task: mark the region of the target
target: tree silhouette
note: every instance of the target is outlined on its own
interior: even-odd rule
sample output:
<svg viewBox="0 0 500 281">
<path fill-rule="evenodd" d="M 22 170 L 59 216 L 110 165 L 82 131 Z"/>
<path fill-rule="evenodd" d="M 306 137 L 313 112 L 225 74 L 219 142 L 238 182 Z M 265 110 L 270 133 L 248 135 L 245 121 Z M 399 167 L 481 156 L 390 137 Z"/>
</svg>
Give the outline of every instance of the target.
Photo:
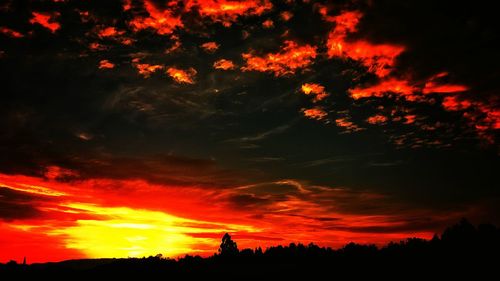
<svg viewBox="0 0 500 281">
<path fill-rule="evenodd" d="M 238 254 L 239 252 L 236 242 L 233 241 L 231 237 L 227 232 L 222 238 L 222 241 L 218 251 L 219 252 L 221 256 L 234 256 Z"/>
</svg>

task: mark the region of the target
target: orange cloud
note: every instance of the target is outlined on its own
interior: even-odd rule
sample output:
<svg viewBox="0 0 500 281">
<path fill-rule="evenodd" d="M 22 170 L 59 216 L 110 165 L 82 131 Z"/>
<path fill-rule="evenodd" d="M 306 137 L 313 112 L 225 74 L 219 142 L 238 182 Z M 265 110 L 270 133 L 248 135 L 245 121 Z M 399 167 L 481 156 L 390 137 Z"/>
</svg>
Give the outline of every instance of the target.
<svg viewBox="0 0 500 281">
<path fill-rule="evenodd" d="M 393 78 L 388 79 L 380 81 L 379 83 L 372 86 L 366 87 L 357 87 L 348 91 L 353 99 L 367 98 L 370 97 L 380 97 L 384 96 L 389 93 L 393 93 L 397 94 L 411 98 L 415 89 L 413 86 L 409 85 L 408 81 L 404 80 L 400 80 Z"/>
<path fill-rule="evenodd" d="M 114 27 L 107 27 L 98 31 L 98 36 L 102 38 L 111 37 L 124 34 L 126 32 L 124 31 L 119 31 Z"/>
<path fill-rule="evenodd" d="M 107 48 L 107 47 L 100 44 L 96 42 L 93 42 L 89 44 L 89 49 L 93 51 L 106 50 Z"/>
<path fill-rule="evenodd" d="M 139 74 L 140 74 L 145 78 L 147 78 L 151 76 L 151 74 L 159 70 L 163 69 L 163 66 L 159 65 L 153 65 L 145 63 L 137 63 L 135 64 L 134 64 L 137 69 Z"/>
<path fill-rule="evenodd" d="M 187 0 L 185 3 L 185 9 L 190 10 L 194 8 L 198 11 L 201 16 L 210 18 L 212 21 L 221 23 L 225 26 L 231 26 L 241 16 L 257 16 L 271 9 L 272 5 L 269 0 L 248 0 L 242 1 L 232 0 Z"/>
<path fill-rule="evenodd" d="M 322 120 L 329 114 L 322 109 L 318 107 L 314 107 L 316 108 L 307 109 L 303 109 L 302 111 L 305 117 L 316 120 Z"/>
<path fill-rule="evenodd" d="M 173 44 L 168 48 L 165 51 L 166 54 L 168 54 L 172 53 L 181 49 L 182 44 L 178 37 L 176 36 L 172 36 L 172 40 L 173 39 L 175 40 Z"/>
<path fill-rule="evenodd" d="M 122 38 L 120 42 L 124 45 L 132 45 L 134 42 L 134 40 L 130 38 Z"/>
<path fill-rule="evenodd" d="M 218 49 L 220 45 L 215 42 L 207 42 L 201 45 L 201 47 L 205 52 L 209 53 L 213 53 Z"/>
<path fill-rule="evenodd" d="M 404 124 L 412 124 L 414 123 L 416 119 L 416 115 L 405 115 L 404 117 L 406 121 L 405 120 Z"/>
<path fill-rule="evenodd" d="M 368 118 L 367 119 L 366 121 L 371 124 L 379 124 L 384 123 L 389 119 L 386 116 L 378 114 L 379 115 L 375 115 Z"/>
<path fill-rule="evenodd" d="M 197 73 L 195 69 L 191 68 L 187 69 L 189 70 L 184 70 L 173 67 L 169 67 L 166 72 L 169 76 L 174 79 L 177 83 L 194 84 L 194 77 Z"/>
<path fill-rule="evenodd" d="M 274 22 L 272 20 L 269 19 L 265 20 L 262 24 L 263 28 L 269 29 L 273 27 L 274 27 Z"/>
<path fill-rule="evenodd" d="M 1 33 L 13 38 L 21 38 L 25 36 L 21 33 L 12 29 L 5 27 L 0 27 L 0 33 Z"/>
<path fill-rule="evenodd" d="M 345 118 L 340 118 L 335 120 L 337 125 L 337 126 L 342 127 L 350 127 L 354 125 L 351 121 L 349 121 Z"/>
<path fill-rule="evenodd" d="M 60 30 L 60 24 L 54 20 L 56 14 L 50 14 L 38 12 L 32 12 L 32 18 L 30 21 L 31 24 L 39 24 L 44 27 L 48 29 L 53 33 L 55 33 L 59 28 Z"/>
<path fill-rule="evenodd" d="M 356 132 L 364 129 L 362 128 L 361 128 L 345 117 L 346 118 L 337 118 L 335 121 L 336 125 L 339 127 L 346 129 L 346 132 Z"/>
<path fill-rule="evenodd" d="M 293 13 L 292 13 L 288 11 L 284 11 L 280 13 L 280 17 L 285 21 L 289 21 L 293 16 Z"/>
<path fill-rule="evenodd" d="M 322 19 L 326 21 L 327 22 L 335 22 L 339 21 L 337 19 L 338 16 L 330 16 L 329 14 L 330 10 L 328 6 L 322 4 L 318 4 L 316 5 L 318 13 L 321 15 Z M 345 12 L 344 13 L 345 15 Z"/>
<path fill-rule="evenodd" d="M 302 69 L 310 65 L 316 57 L 316 47 L 309 45 L 302 45 L 300 46 L 296 43 L 292 41 L 285 41 L 282 50 L 276 53 L 271 53 L 260 57 L 250 53 L 245 53 L 242 55 L 246 62 L 246 66 L 242 67 L 242 70 L 247 71 L 273 72 L 277 77 L 292 74 L 294 74 L 297 70 Z"/>
<path fill-rule="evenodd" d="M 101 60 L 99 64 L 99 69 L 111 69 L 115 67 L 115 64 L 112 63 L 108 60 Z"/>
<path fill-rule="evenodd" d="M 369 69 L 367 70 L 381 77 L 385 77 L 391 72 L 395 64 L 396 57 L 400 55 L 405 49 L 403 46 L 388 44 L 374 44 L 364 40 L 359 40 L 351 41 L 347 40 L 347 34 L 357 31 L 357 25 L 362 15 L 359 11 L 348 11 L 329 19 L 337 24 L 334 29 L 329 33 L 327 42 L 328 56 L 333 57 L 348 58 L 359 61 Z"/>
<path fill-rule="evenodd" d="M 444 109 L 451 111 L 455 111 L 467 109 L 472 106 L 471 102 L 467 100 L 461 100 L 455 96 L 445 96 L 442 103 Z"/>
<path fill-rule="evenodd" d="M 228 70 L 234 69 L 236 67 L 232 61 L 231 60 L 221 59 L 215 62 L 214 62 L 213 66 L 215 69 Z"/>
<path fill-rule="evenodd" d="M 175 16 L 170 8 L 161 9 L 155 6 L 155 4 L 150 0 L 144 0 L 144 7 L 147 12 L 150 15 L 146 17 L 141 16 L 137 16 L 130 21 L 129 24 L 134 31 L 140 31 L 146 29 L 152 29 L 156 31 L 159 35 L 168 35 L 173 33 L 176 29 L 184 27 L 180 17 L 181 16 Z"/>
<path fill-rule="evenodd" d="M 329 94 L 325 91 L 325 87 L 320 85 L 321 84 L 313 83 L 306 83 L 302 85 L 301 89 L 304 94 L 309 95 L 313 95 L 314 97 L 313 101 L 316 102 L 320 101 L 327 97 Z"/>
</svg>

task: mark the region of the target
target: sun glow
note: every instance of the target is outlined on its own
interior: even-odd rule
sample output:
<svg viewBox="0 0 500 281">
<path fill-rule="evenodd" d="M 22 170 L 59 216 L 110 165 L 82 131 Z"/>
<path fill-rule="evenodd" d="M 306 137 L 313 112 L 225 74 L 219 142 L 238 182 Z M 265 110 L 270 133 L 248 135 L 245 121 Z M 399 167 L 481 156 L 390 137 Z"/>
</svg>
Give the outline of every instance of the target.
<svg viewBox="0 0 500 281">
<path fill-rule="evenodd" d="M 341 211 L 326 210 L 315 201 L 320 199 L 333 204 L 346 196 L 358 196 L 346 190 L 309 186 L 293 180 L 285 180 L 229 190 L 156 184 L 134 179 L 78 179 L 78 173 L 62 168 L 50 167 L 44 177 L 0 174 L 0 201 L 5 207 L 4 214 L 9 220 L 0 222 L 0 262 L 4 262 L 20 254 L 27 257 L 32 262 L 39 262 L 78 258 L 141 257 L 160 254 L 174 258 L 185 254 L 209 256 L 217 250 L 221 237 L 227 232 L 234 236 L 241 248 L 253 248 L 300 241 L 317 243 L 321 245 L 340 246 L 350 241 L 382 243 L 390 239 L 407 237 L 408 233 L 372 233 L 363 229 L 373 227 L 391 227 L 399 223 L 397 218 L 383 215 L 377 220 Z M 302 112 L 307 118 L 325 120 L 327 114 L 319 106 Z M 430 237 L 431 232 L 411 233 L 420 237 Z M 377 195 L 366 193 L 371 199 L 381 200 Z M 352 124 L 349 130 L 359 129 Z M 279 186 L 279 195 L 274 189 Z M 17 211 L 9 212 L 13 207 Z M 250 209 L 254 205 L 259 207 Z"/>
<path fill-rule="evenodd" d="M 56 230 L 51 234 L 62 234 L 68 237 L 66 243 L 68 248 L 77 249 L 92 257 L 138 257 L 154 255 L 159 253 L 171 257 L 177 256 L 185 253 L 204 252 L 204 250 L 200 250 L 200 245 L 212 245 L 213 239 L 195 239 L 186 233 L 200 233 L 207 230 L 198 226 L 209 223 L 182 218 L 157 211 L 141 210 L 124 207 L 103 207 L 91 204 L 71 203 L 67 207 L 105 218 L 101 220 L 78 220 L 76 225 L 65 229 Z M 210 224 L 215 227 L 210 231 L 222 232 L 240 230 L 253 231 L 255 228 L 238 225 Z M 206 250 L 213 253 L 213 246 Z"/>
</svg>

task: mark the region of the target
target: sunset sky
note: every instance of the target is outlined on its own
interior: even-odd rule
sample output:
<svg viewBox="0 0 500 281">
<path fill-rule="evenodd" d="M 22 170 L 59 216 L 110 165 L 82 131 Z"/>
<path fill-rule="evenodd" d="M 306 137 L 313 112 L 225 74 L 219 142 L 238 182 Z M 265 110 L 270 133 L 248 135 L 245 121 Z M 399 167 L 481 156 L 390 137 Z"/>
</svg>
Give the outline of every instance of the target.
<svg viewBox="0 0 500 281">
<path fill-rule="evenodd" d="M 210 255 L 217 251 L 222 235 L 228 231 L 242 249 L 299 242 L 338 247 L 350 242 L 382 244 L 410 237 L 430 238 L 464 216 L 474 222 L 500 223 L 500 81 L 500 35 L 497 12 L 490 1 L 428 1 L 350 0 L 346 1 L 278 0 L 4 0 L 0 7 L 0 262 L 27 259 L 29 263 L 81 258 L 164 256 L 175 257 L 186 254 Z"/>
</svg>

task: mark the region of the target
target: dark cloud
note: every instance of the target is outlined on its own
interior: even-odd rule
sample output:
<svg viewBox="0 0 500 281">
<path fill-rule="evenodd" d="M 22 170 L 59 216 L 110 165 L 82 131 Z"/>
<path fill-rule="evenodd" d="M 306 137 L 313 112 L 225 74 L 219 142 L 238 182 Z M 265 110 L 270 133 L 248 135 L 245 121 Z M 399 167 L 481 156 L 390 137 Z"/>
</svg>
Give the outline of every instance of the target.
<svg viewBox="0 0 500 281">
<path fill-rule="evenodd" d="M 216 163 L 212 160 L 198 159 L 166 155 L 161 155 L 142 158 L 114 157 L 102 157 L 82 159 L 69 164 L 68 167 L 72 165 L 82 178 L 103 178 L 126 179 L 143 179 L 155 183 L 179 186 L 200 186 L 221 188 L 245 182 L 247 180 L 239 176 L 240 172 L 217 167 Z"/>
<path fill-rule="evenodd" d="M 341 218 L 335 217 L 319 217 L 307 216 L 295 214 L 289 214 L 288 216 L 294 217 L 298 217 L 307 219 L 314 220 L 321 222 L 332 222 L 341 220 Z"/>
<path fill-rule="evenodd" d="M 253 209 L 255 208 L 259 208 L 260 206 L 273 203 L 273 201 L 269 200 L 264 199 L 266 198 L 260 198 L 252 194 L 239 194 L 231 196 L 227 199 L 235 206 L 232 207 L 240 208 L 244 208 L 242 209 L 249 208 Z"/>
<path fill-rule="evenodd" d="M 3 187 L 0 187 L 0 219 L 8 221 L 20 219 L 28 219 L 37 217 L 42 213 L 37 209 L 34 201 L 39 199 L 37 196 Z"/>
<path fill-rule="evenodd" d="M 325 228 L 332 230 L 350 231 L 360 233 L 378 233 L 382 234 L 389 233 L 401 232 L 406 233 L 414 233 L 420 231 L 425 231 L 431 229 L 444 229 L 446 226 L 461 218 L 459 217 L 455 217 L 451 218 L 448 213 L 446 219 L 442 219 L 431 217 L 427 217 L 423 216 L 416 219 L 408 219 L 404 217 L 399 217 L 400 221 L 394 221 L 398 223 L 387 226 L 363 226 L 355 227 L 351 226 L 333 225 Z"/>
</svg>

